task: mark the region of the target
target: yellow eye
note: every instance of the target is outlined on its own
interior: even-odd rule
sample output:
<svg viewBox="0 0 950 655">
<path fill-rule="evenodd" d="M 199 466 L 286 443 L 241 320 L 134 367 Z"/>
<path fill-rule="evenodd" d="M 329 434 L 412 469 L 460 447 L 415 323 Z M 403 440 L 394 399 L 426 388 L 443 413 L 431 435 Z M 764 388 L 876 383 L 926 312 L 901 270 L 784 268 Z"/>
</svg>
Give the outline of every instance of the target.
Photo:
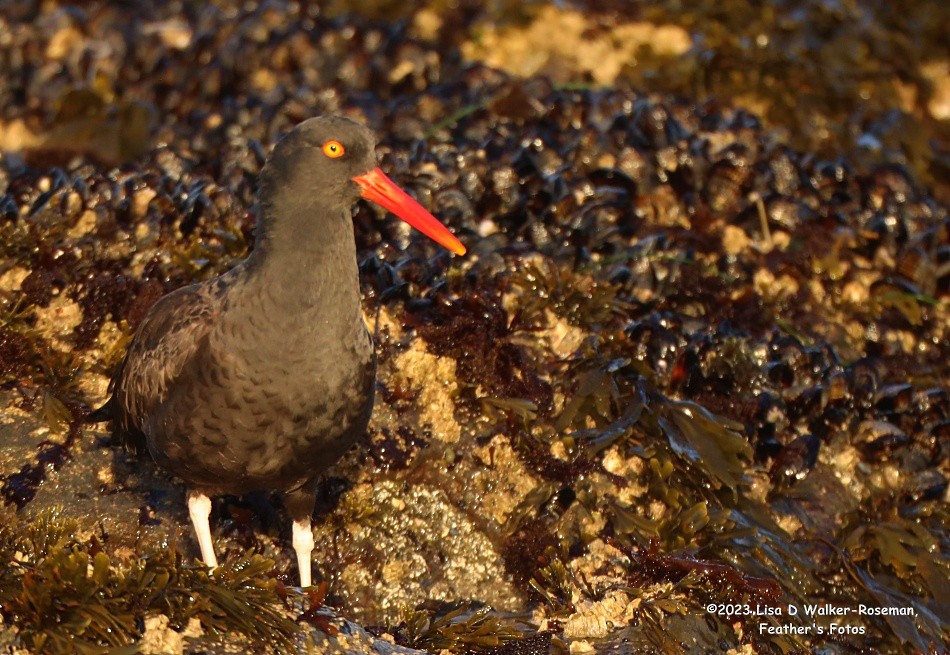
<svg viewBox="0 0 950 655">
<path fill-rule="evenodd" d="M 330 140 L 323 144 L 322 151 L 328 158 L 340 158 L 345 152 L 345 148 L 338 140 Z"/>
</svg>

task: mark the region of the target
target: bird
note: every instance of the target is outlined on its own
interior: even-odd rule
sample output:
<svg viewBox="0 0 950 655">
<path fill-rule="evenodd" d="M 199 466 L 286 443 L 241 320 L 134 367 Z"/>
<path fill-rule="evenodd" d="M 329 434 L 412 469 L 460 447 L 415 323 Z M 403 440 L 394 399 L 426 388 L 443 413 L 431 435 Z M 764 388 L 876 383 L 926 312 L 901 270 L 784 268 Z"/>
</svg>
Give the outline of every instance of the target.
<svg viewBox="0 0 950 655">
<path fill-rule="evenodd" d="M 292 531 L 301 587 L 311 587 L 311 560 L 314 543 L 311 522 L 318 478 L 365 433 L 373 408 L 376 377 L 376 353 L 362 313 L 352 206 L 361 197 L 379 204 L 455 254 L 465 255 L 465 246 L 430 213 L 387 177 L 377 165 L 374 132 L 360 123 L 341 116 L 320 116 L 303 121 L 280 139 L 259 174 L 257 190 L 259 210 L 253 249 L 246 258 L 221 276 L 175 290 L 159 300 L 141 321 L 109 385 L 109 399 L 86 418 L 90 422 L 112 421 L 112 434 L 129 448 L 148 452 L 159 466 L 185 482 L 188 510 L 204 564 L 212 570 L 218 566 L 210 529 L 211 497 L 268 490 L 282 492 Z"/>
</svg>

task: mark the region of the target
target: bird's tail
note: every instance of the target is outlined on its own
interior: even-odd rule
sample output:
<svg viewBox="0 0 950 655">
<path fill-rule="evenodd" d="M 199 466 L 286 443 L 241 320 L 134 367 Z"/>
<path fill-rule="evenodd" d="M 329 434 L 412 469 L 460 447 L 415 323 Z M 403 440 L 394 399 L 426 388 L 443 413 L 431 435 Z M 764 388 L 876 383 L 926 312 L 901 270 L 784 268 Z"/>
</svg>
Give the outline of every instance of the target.
<svg viewBox="0 0 950 655">
<path fill-rule="evenodd" d="M 98 423 L 113 420 L 115 417 L 115 403 L 114 396 L 111 396 L 103 405 L 89 413 L 84 417 L 83 422 L 88 423 Z"/>
<path fill-rule="evenodd" d="M 111 443 L 140 454 L 147 450 L 145 434 L 138 428 L 124 424 L 116 403 L 114 394 L 103 405 L 86 415 L 83 420 L 84 423 L 99 423 L 107 421 L 113 421 Z"/>
</svg>

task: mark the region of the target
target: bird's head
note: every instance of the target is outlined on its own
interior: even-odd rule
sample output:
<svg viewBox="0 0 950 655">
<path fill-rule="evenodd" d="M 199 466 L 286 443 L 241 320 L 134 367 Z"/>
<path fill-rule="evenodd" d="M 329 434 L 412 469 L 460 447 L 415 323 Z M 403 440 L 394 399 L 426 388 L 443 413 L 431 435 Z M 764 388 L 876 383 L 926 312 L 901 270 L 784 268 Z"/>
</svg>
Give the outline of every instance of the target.
<svg viewBox="0 0 950 655">
<path fill-rule="evenodd" d="M 304 120 L 278 142 L 261 175 L 261 185 L 271 197 L 289 194 L 280 198 L 285 203 L 306 202 L 307 194 L 320 194 L 318 204 L 331 207 L 337 204 L 346 209 L 360 196 L 382 206 L 455 254 L 462 255 L 467 249 L 437 219 L 387 177 L 377 166 L 374 135 L 368 128 L 347 118 L 336 116 L 323 116 Z"/>
</svg>

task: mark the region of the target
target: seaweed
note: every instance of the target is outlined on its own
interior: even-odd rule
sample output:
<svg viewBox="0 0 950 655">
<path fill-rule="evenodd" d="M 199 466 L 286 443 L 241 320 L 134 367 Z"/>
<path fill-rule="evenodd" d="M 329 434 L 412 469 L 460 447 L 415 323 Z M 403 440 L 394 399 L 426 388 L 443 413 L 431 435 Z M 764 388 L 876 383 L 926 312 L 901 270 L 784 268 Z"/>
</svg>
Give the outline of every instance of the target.
<svg viewBox="0 0 950 655">
<path fill-rule="evenodd" d="M 446 650 L 456 653 L 491 652 L 503 645 L 521 639 L 526 632 L 526 626 L 517 621 L 505 617 L 492 611 L 490 607 L 476 603 L 459 602 L 452 604 L 435 603 L 418 607 L 405 613 L 402 621 L 394 628 L 389 631 L 395 638 L 398 644 L 430 652 Z"/>
<path fill-rule="evenodd" d="M 339 629 L 335 626 L 331 624 L 327 615 L 319 611 L 325 607 L 324 603 L 326 599 L 328 585 L 326 581 L 322 581 L 313 589 L 309 590 L 306 598 L 308 603 L 308 608 L 296 618 L 298 622 L 305 622 L 314 626 L 329 636 L 334 636 L 339 633 Z"/>
<path fill-rule="evenodd" d="M 543 554 L 538 559 L 533 576 L 529 583 L 531 590 L 545 601 L 549 607 L 552 616 L 566 618 L 576 611 L 576 602 L 602 600 L 605 589 L 594 589 L 581 573 L 576 572 L 569 564 L 572 556 L 567 540 L 560 539 L 558 546 L 547 546 Z"/>
<path fill-rule="evenodd" d="M 385 427 L 380 430 L 379 436 L 371 440 L 368 446 L 369 454 L 381 469 L 404 469 L 408 467 L 412 459 L 421 449 L 426 447 L 429 443 L 425 439 L 417 435 L 413 429 L 408 426 L 402 425 L 393 430 Z"/>
<path fill-rule="evenodd" d="M 493 397 L 503 399 L 528 399 L 537 407 L 540 415 L 550 413 L 552 406 L 552 392 L 549 384 L 542 379 L 525 349 L 513 342 L 507 314 L 497 294 L 488 289 L 475 289 L 456 299 L 447 300 L 412 310 L 407 310 L 406 319 L 430 345 L 435 354 L 457 356 L 457 375 L 469 388 L 469 393 L 479 384 Z"/>
<path fill-rule="evenodd" d="M 690 576 L 710 585 L 709 590 L 716 589 L 715 598 L 734 603 L 745 601 L 762 603 L 771 606 L 776 606 L 782 598 L 781 588 L 777 580 L 758 578 L 746 575 L 730 566 L 718 563 L 701 561 L 691 556 L 672 553 L 661 553 L 655 540 L 651 541 L 648 546 L 634 551 L 617 540 L 610 540 L 611 544 L 626 555 L 629 561 L 628 569 L 631 582 L 639 586 L 661 582 L 678 583 Z"/>
<path fill-rule="evenodd" d="M 621 439 L 651 437 L 664 439 L 673 454 L 688 466 L 696 467 L 705 478 L 704 487 L 729 490 L 735 497 L 743 479 L 747 462 L 751 460 L 752 448 L 743 434 L 745 428 L 737 422 L 715 415 L 697 403 L 673 400 L 665 396 L 640 375 L 640 368 L 627 359 L 610 360 L 579 375 L 575 393 L 566 403 L 553 428 L 556 433 L 569 435 L 578 445 L 578 456 L 590 457 Z M 566 432 L 567 427 L 575 427 L 574 431 Z M 592 363 L 586 360 L 585 367 Z"/>
<path fill-rule="evenodd" d="M 629 304 L 617 295 L 617 286 L 597 279 L 588 273 L 557 265 L 547 260 L 540 262 L 529 262 L 519 268 L 512 274 L 510 282 L 513 287 L 520 290 L 518 313 L 511 323 L 516 326 L 524 325 L 529 326 L 540 322 L 545 311 L 550 310 L 572 324 L 590 329 L 596 329 L 606 324 L 613 318 L 629 310 Z"/>
<path fill-rule="evenodd" d="M 41 386 L 62 397 L 78 399 L 77 389 L 80 375 L 84 368 L 83 356 L 79 352 L 57 348 L 32 323 L 28 309 L 14 309 L 5 313 L 0 324 L 0 384 L 17 385 L 29 379 L 29 386 Z"/>
<path fill-rule="evenodd" d="M 81 539 L 77 522 L 51 510 L 42 513 L 15 536 L 9 526 L 0 526 L 1 557 L 8 563 L 0 580 L 0 605 L 5 621 L 16 621 L 21 642 L 34 652 L 67 653 L 98 653 L 135 652 L 144 616 L 156 613 L 167 614 L 173 626 L 184 627 L 194 616 L 210 634 L 241 634 L 258 645 L 281 649 L 292 646 L 300 628 L 280 610 L 276 580 L 268 576 L 274 562 L 252 552 L 221 565 L 212 576 L 206 568 L 185 563 L 173 546 L 145 551 L 128 563 L 108 554 L 95 539 Z"/>
<path fill-rule="evenodd" d="M 78 300 L 83 313 L 83 319 L 74 329 L 74 342 L 77 348 L 84 349 L 93 345 L 98 338 L 101 327 L 110 316 L 114 318 L 128 315 L 126 309 L 137 296 L 141 285 L 122 274 L 122 266 L 115 266 L 110 269 L 102 270 L 84 284 Z"/>
<path fill-rule="evenodd" d="M 546 515 L 527 517 L 506 537 L 502 551 L 506 570 L 521 586 L 537 598 L 543 598 L 556 605 L 554 599 L 562 599 L 558 602 L 564 602 L 560 587 L 552 593 L 545 591 L 534 579 L 542 569 L 552 561 L 551 553 L 556 552 L 559 541 L 554 526 L 554 518 Z"/>
</svg>

